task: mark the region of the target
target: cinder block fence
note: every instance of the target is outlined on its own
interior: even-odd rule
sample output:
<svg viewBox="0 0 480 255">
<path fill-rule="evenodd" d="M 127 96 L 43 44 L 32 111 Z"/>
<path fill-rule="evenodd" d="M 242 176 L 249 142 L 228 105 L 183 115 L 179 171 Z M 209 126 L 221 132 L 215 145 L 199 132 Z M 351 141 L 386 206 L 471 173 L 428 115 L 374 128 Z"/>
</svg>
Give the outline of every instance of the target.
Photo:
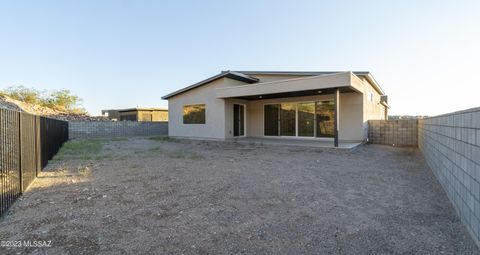
<svg viewBox="0 0 480 255">
<path fill-rule="evenodd" d="M 417 146 L 418 126 L 418 120 L 368 120 L 368 142 L 376 144 L 385 144 L 397 146 Z"/>
<path fill-rule="evenodd" d="M 69 135 L 71 139 L 86 138 L 118 137 L 123 136 L 141 136 L 164 135 L 168 135 L 168 122 L 147 122 L 125 121 L 69 121 Z"/>
<path fill-rule="evenodd" d="M 462 221 L 466 226 L 476 243 L 480 246 L 480 107 L 467 110 L 418 120 L 379 120 L 369 121 L 369 143 L 404 146 L 406 145 L 419 147 L 432 171 L 444 189 Z"/>
<path fill-rule="evenodd" d="M 476 242 L 480 247 L 480 108 L 476 108 L 467 110 L 420 120 L 419 123 L 418 147 L 422 152 L 428 164 L 446 192 L 456 211 Z"/>
</svg>

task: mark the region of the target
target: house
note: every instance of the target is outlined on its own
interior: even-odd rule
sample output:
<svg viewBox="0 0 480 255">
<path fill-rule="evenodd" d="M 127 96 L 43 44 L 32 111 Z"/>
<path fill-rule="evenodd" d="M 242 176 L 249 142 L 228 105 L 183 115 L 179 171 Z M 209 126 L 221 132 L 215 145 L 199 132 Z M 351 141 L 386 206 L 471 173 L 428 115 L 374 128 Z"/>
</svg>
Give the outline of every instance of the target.
<svg viewBox="0 0 480 255">
<path fill-rule="evenodd" d="M 367 139 L 368 129 L 367 121 L 373 119 L 386 119 L 388 110 L 387 97 L 380 86 L 369 72 L 293 72 L 271 71 L 224 71 L 219 74 L 169 94 L 161 98 L 168 100 L 169 112 L 169 135 L 173 137 L 212 139 L 227 139 L 239 137 L 314 139 L 321 141 L 330 141 L 337 147 L 339 142 L 362 142 Z"/>
<path fill-rule="evenodd" d="M 168 110 L 161 108 L 130 108 L 128 109 L 106 110 L 102 110 L 102 115 L 108 117 L 112 120 L 129 121 L 145 121 L 149 122 L 164 121 L 168 121 Z"/>
</svg>

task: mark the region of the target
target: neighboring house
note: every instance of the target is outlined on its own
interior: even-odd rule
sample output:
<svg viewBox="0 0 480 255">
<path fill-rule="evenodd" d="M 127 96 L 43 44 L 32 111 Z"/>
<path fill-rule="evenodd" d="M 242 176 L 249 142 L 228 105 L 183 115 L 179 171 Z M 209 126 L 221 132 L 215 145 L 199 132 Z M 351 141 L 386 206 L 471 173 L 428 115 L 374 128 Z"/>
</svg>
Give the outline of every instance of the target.
<svg viewBox="0 0 480 255">
<path fill-rule="evenodd" d="M 224 71 L 219 74 L 162 97 L 168 100 L 169 108 L 169 135 L 175 137 L 222 139 L 241 137 L 263 137 L 306 138 L 332 141 L 337 147 L 339 141 L 352 142 L 364 142 L 367 138 L 367 121 L 373 119 L 386 119 L 388 112 L 387 96 L 369 72 L 277 72 L 245 71 Z"/>
<path fill-rule="evenodd" d="M 101 110 L 101 115 L 105 117 L 109 117 L 107 118 L 111 120 L 118 121 L 120 119 L 120 115 L 118 111 L 118 110 L 113 109 L 109 109 L 107 110 Z"/>
<path fill-rule="evenodd" d="M 145 121 L 149 122 L 162 121 L 168 121 L 168 110 L 159 108 L 128 108 L 130 109 L 108 110 L 102 110 L 102 115 L 104 116 L 108 113 L 108 117 L 113 120 L 128 121 Z"/>
</svg>

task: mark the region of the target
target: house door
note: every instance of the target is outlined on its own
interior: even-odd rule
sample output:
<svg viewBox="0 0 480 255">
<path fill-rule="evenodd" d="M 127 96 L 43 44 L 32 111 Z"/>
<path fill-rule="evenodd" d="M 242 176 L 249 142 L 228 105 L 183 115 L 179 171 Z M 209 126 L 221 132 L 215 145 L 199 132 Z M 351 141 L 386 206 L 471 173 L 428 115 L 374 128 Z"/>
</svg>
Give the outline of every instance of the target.
<svg viewBox="0 0 480 255">
<path fill-rule="evenodd" d="M 234 114 L 233 120 L 234 122 L 233 124 L 234 128 L 234 136 L 245 136 L 245 105 L 239 104 L 234 104 L 234 110 L 233 108 Z"/>
</svg>

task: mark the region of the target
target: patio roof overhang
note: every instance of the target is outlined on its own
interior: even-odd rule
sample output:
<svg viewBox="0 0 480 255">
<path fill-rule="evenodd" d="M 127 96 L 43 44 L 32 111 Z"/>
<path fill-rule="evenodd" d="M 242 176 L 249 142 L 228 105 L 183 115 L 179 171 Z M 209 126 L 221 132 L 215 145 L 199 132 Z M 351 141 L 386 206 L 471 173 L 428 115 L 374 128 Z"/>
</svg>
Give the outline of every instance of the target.
<svg viewBox="0 0 480 255">
<path fill-rule="evenodd" d="M 217 98 L 240 98 L 250 100 L 254 100 L 274 98 L 306 96 L 324 94 L 332 94 L 338 89 L 341 93 L 350 92 L 361 92 L 361 86 L 362 82 L 356 75 L 351 72 L 345 72 L 341 73 L 329 74 L 315 76 L 276 81 L 243 85 L 231 87 L 218 88 L 216 91 Z"/>
</svg>

